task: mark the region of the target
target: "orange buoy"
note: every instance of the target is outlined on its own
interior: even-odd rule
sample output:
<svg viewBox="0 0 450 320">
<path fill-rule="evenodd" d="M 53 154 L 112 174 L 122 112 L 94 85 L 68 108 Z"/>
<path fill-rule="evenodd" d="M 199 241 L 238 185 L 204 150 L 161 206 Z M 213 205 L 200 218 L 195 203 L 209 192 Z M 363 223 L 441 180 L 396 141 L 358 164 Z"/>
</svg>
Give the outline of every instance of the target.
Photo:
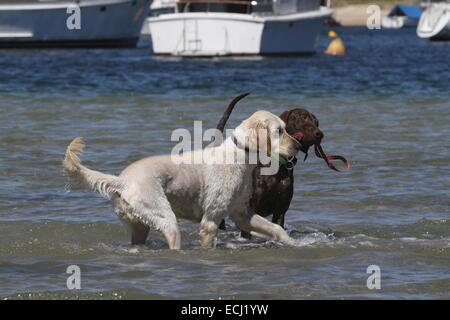
<svg viewBox="0 0 450 320">
<path fill-rule="evenodd" d="M 329 38 L 334 38 L 336 39 L 332 40 L 327 49 L 324 53 L 330 55 L 345 55 L 346 53 L 345 47 L 341 39 L 338 37 L 337 33 L 331 30 L 328 34 Z"/>
</svg>

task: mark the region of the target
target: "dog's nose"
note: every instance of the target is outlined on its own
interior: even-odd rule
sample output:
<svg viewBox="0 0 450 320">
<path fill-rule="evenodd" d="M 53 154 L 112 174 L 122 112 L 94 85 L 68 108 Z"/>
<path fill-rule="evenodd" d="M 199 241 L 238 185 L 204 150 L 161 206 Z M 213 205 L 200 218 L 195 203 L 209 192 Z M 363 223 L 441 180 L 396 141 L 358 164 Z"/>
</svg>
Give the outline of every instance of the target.
<svg viewBox="0 0 450 320">
<path fill-rule="evenodd" d="M 317 139 L 321 139 L 325 136 L 324 135 L 321 130 L 316 130 L 314 134 L 314 135 Z"/>
</svg>

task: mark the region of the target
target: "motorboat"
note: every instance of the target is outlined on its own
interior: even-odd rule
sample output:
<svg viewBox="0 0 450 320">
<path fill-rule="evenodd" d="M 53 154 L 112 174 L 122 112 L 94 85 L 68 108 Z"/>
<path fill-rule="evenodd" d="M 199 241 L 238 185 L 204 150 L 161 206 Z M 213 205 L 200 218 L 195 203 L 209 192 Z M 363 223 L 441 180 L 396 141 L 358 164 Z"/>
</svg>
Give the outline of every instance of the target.
<svg viewBox="0 0 450 320">
<path fill-rule="evenodd" d="M 450 0 L 444 1 L 428 1 L 426 4 L 426 8 L 422 14 L 417 27 L 417 35 L 422 38 L 427 38 L 431 40 L 442 40 L 446 41 L 450 40 Z"/>
<path fill-rule="evenodd" d="M 390 28 L 397 29 L 407 27 L 417 27 L 422 11 L 420 7 L 415 5 L 396 5 L 389 13 L 389 14 L 381 20 L 382 28 Z"/>
<path fill-rule="evenodd" d="M 152 16 L 148 19 L 152 40 L 154 55 L 191 56 L 265 55 L 301 55 L 314 53 L 316 41 L 326 19 L 332 15 L 332 9 L 320 5 L 320 0 L 177 0 L 175 7 L 175 11 L 170 13 L 162 13 Z"/>
<path fill-rule="evenodd" d="M 143 22 L 147 17 L 151 0 L 76 0 L 72 1 L 48 0 L 0 0 L 0 47 L 6 48 L 29 47 L 134 47 L 138 41 Z"/>
</svg>

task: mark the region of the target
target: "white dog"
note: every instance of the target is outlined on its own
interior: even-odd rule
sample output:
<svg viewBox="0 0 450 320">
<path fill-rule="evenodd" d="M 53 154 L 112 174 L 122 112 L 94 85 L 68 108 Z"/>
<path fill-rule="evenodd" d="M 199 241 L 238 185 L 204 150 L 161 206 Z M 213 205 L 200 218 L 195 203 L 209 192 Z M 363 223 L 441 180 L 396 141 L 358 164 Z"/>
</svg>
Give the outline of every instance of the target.
<svg viewBox="0 0 450 320">
<path fill-rule="evenodd" d="M 63 165 L 66 174 L 83 182 L 108 199 L 111 193 L 114 209 L 119 217 L 131 230 L 133 244 L 144 244 L 151 226 L 164 234 L 170 249 L 179 249 L 182 242 L 177 222 L 177 218 L 200 222 L 200 245 L 205 248 L 213 247 L 219 224 L 227 214 L 243 230 L 282 240 L 288 240 L 290 236 L 279 226 L 250 211 L 249 201 L 252 185 L 252 172 L 256 165 L 243 162 L 225 163 L 224 158 L 230 159 L 238 152 L 249 154 L 261 151 L 268 154 L 277 154 L 282 157 L 289 158 L 295 156 L 300 147 L 299 143 L 285 132 L 285 124 L 280 118 L 270 112 L 258 111 L 244 121 L 234 130 L 233 137 L 229 137 L 220 146 L 184 153 L 178 156 L 185 160 L 197 156 L 209 159 L 208 164 L 175 164 L 170 155 L 153 156 L 142 159 L 131 164 L 118 176 L 110 175 L 89 169 L 82 165 L 77 155 L 83 151 L 84 145 L 81 138 L 74 139 L 67 148 Z"/>
</svg>

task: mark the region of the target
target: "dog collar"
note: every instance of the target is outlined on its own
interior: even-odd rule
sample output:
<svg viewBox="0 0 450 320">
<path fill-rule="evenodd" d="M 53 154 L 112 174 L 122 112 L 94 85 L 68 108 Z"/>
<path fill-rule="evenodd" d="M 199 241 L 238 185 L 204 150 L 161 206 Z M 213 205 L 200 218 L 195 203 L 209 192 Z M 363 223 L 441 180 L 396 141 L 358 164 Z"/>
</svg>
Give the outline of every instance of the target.
<svg viewBox="0 0 450 320">
<path fill-rule="evenodd" d="M 271 152 L 269 154 L 273 159 L 277 160 L 280 164 L 285 165 L 289 163 L 289 161 L 285 159 L 285 158 L 278 154 Z"/>
<path fill-rule="evenodd" d="M 280 155 L 276 153 L 270 152 L 268 155 L 272 158 L 276 160 L 281 164 L 286 166 L 288 168 L 286 169 L 291 169 L 294 167 L 294 163 L 293 162 L 286 159 Z M 232 139 L 232 140 L 237 147 L 241 148 L 241 147 L 238 142 L 236 137 L 233 134 Z M 247 146 L 243 148 L 247 153 L 250 151 Z"/>
</svg>

